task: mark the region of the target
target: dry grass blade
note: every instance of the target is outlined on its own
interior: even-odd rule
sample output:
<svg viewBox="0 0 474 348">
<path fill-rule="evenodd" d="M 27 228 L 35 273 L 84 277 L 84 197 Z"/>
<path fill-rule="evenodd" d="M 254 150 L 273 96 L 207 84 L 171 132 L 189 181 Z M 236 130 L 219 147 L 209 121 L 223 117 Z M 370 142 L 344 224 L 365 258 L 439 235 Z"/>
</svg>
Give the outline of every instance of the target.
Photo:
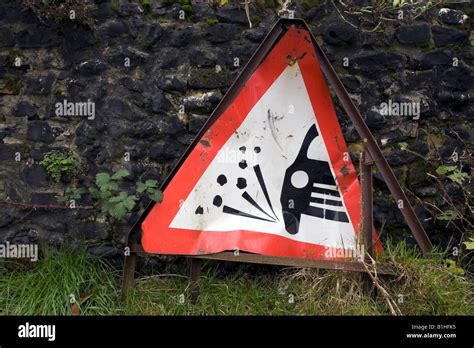
<svg viewBox="0 0 474 348">
<path fill-rule="evenodd" d="M 377 276 L 375 264 L 375 260 L 371 257 L 372 266 L 374 271 L 374 275 L 369 268 L 369 267 L 366 262 L 362 261 L 362 263 L 367 272 L 367 273 L 372 280 L 374 284 L 379 291 L 382 296 L 387 304 L 390 310 L 391 314 L 395 316 L 402 315 L 402 312 L 386 290 L 380 283 Z"/>
<path fill-rule="evenodd" d="M 80 297 L 79 301 L 74 303 L 71 307 L 71 315 L 74 316 L 79 316 L 81 313 L 80 306 L 92 296 L 92 294 L 90 293 L 84 293 L 80 295 Z"/>
</svg>

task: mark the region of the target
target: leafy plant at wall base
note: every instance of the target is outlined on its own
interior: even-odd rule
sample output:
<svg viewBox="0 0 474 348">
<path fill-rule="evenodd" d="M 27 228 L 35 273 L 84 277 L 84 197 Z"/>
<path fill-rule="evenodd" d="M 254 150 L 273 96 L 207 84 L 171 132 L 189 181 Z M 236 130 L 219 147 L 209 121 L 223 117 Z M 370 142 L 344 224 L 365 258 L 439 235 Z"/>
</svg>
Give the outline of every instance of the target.
<svg viewBox="0 0 474 348">
<path fill-rule="evenodd" d="M 64 192 L 63 196 L 58 198 L 58 202 L 63 203 L 70 202 L 68 201 L 75 200 L 79 200 L 87 191 L 85 188 L 81 187 L 77 189 L 72 189 L 72 188 L 68 186 Z"/>
<path fill-rule="evenodd" d="M 124 178 L 128 176 L 129 172 L 125 169 L 120 169 L 112 175 L 103 172 L 96 174 L 95 186 L 88 189 L 82 188 L 75 189 L 67 187 L 63 196 L 59 198 L 60 202 L 66 203 L 72 200 L 79 200 L 86 191 L 90 193 L 93 199 L 97 201 L 97 205 L 103 213 L 108 215 L 113 218 L 118 220 L 122 219 L 134 209 L 138 200 L 137 195 L 129 193 L 121 189 Z M 163 198 L 162 192 L 158 188 L 158 181 L 150 179 L 143 182 L 137 182 L 135 189 L 135 193 L 144 193 L 152 200 L 156 202 L 161 202 Z"/>
<path fill-rule="evenodd" d="M 462 185 L 464 181 L 469 179 L 469 174 L 463 172 L 456 166 L 441 166 L 436 169 L 436 173 L 440 175 L 444 175 L 450 179 L 452 181 L 460 185 Z"/>
<path fill-rule="evenodd" d="M 91 193 L 92 197 L 98 200 L 102 203 L 102 211 L 116 219 L 121 219 L 135 207 L 136 201 L 138 198 L 134 195 L 130 195 L 125 191 L 118 192 L 123 178 L 129 175 L 128 171 L 124 169 L 121 169 L 111 176 L 107 173 L 98 173 L 96 176 L 96 184 L 97 188 L 90 188 L 89 191 Z"/>
<path fill-rule="evenodd" d="M 111 198 L 103 204 L 102 211 L 108 214 L 117 219 L 121 219 L 134 208 L 136 203 L 137 197 L 134 195 L 129 195 L 125 192 L 122 191 L 117 195 Z"/>
<path fill-rule="evenodd" d="M 40 163 L 47 171 L 49 175 L 53 180 L 53 181 L 58 183 L 62 179 L 64 175 L 69 174 L 73 174 L 79 170 L 79 163 L 74 157 L 73 152 L 67 152 L 51 151 L 45 155 L 43 159 Z"/>
<path fill-rule="evenodd" d="M 157 180 L 147 180 L 144 182 L 137 182 L 137 186 L 136 191 L 140 193 L 146 193 L 150 199 L 156 202 L 161 202 L 163 198 L 163 195 L 161 191 L 157 189 Z"/>
</svg>

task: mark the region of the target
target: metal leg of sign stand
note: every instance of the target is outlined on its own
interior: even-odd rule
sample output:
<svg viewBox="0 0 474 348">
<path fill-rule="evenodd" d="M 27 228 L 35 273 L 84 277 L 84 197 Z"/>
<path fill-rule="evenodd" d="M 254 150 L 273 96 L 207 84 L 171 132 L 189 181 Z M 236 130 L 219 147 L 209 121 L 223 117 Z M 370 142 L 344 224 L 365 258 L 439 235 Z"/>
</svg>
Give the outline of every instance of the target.
<svg viewBox="0 0 474 348">
<path fill-rule="evenodd" d="M 127 296 L 130 289 L 134 286 L 136 265 L 136 257 L 137 259 L 136 247 L 137 243 L 135 239 L 136 236 L 135 229 L 132 229 L 128 237 L 127 244 L 127 248 L 125 255 L 123 270 L 121 293 L 122 300 L 125 300 Z"/>
<path fill-rule="evenodd" d="M 191 258 L 190 275 L 190 284 L 189 282 L 191 293 L 190 300 L 193 305 L 197 303 L 197 301 L 199 294 L 199 290 L 197 284 L 197 282 L 200 276 L 202 265 L 202 259 L 195 258 Z"/>
<path fill-rule="evenodd" d="M 136 263 L 136 253 L 132 252 L 131 252 L 129 256 L 125 256 L 125 259 L 123 271 L 122 285 L 121 294 L 122 300 L 125 300 L 127 296 L 129 291 L 134 285 L 134 278 Z"/>
<path fill-rule="evenodd" d="M 365 252 L 364 258 L 367 263 L 371 264 L 370 256 L 372 258 L 374 254 L 373 245 L 373 186 L 372 167 L 374 163 L 367 149 L 364 149 L 361 155 L 360 162 L 360 175 L 361 197 L 361 230 Z M 364 290 L 365 293 L 374 297 L 376 296 L 375 290 L 372 285 L 372 280 L 368 274 L 363 274 Z"/>
</svg>

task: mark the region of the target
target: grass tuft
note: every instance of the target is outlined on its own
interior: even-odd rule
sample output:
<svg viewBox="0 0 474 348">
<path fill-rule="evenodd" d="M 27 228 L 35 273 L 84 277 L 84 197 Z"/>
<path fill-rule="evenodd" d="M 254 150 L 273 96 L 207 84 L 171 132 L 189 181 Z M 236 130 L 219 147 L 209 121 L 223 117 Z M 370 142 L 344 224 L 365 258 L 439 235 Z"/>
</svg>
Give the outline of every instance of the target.
<svg viewBox="0 0 474 348">
<path fill-rule="evenodd" d="M 408 248 L 403 242 L 395 245 L 388 243 L 386 247 L 386 254 L 385 261 L 390 262 L 397 268 L 399 276 L 395 279 L 386 281 L 385 285 L 391 292 L 395 298 L 402 296 L 402 303 L 397 304 L 404 315 L 474 315 L 474 282 L 472 274 L 468 274 L 453 261 L 448 258 L 448 252 L 435 249 L 428 255 L 422 257 L 417 249 Z"/>
<path fill-rule="evenodd" d="M 124 303 L 119 300 L 119 273 L 99 259 L 82 252 L 67 251 L 53 254 L 40 261 L 33 268 L 6 270 L 0 276 L 0 315 L 69 315 L 71 311 L 70 294 L 78 299 L 85 294 L 91 295 L 80 307 L 82 315 L 321 315 L 390 315 L 387 298 L 383 296 L 373 298 L 364 294 L 361 274 L 332 271 L 248 265 L 232 265 L 209 261 L 205 264 L 198 285 L 200 293 L 196 306 L 189 303 L 190 291 L 187 275 L 188 269 L 185 262 L 178 262 L 171 267 L 175 274 L 160 274 L 138 277 L 136 285 Z M 471 275 L 467 274 L 447 260 L 446 253 L 435 251 L 423 258 L 418 252 L 402 243 L 395 245 L 388 243 L 385 254 L 380 261 L 391 263 L 397 270 L 397 278 L 378 278 L 379 283 L 403 315 L 474 315 L 474 282 Z"/>
<path fill-rule="evenodd" d="M 98 258 L 83 252 L 69 250 L 61 252 L 54 252 L 46 258 L 39 261 L 35 267 L 26 271 L 18 268 L 7 272 L 0 277 L 0 314 L 5 315 L 67 315 L 71 313 L 71 299 L 78 301 L 86 294 L 92 294 L 80 307 L 81 314 L 99 315 L 112 314 L 114 310 L 111 304 L 117 301 L 117 274 L 113 269 Z"/>
</svg>

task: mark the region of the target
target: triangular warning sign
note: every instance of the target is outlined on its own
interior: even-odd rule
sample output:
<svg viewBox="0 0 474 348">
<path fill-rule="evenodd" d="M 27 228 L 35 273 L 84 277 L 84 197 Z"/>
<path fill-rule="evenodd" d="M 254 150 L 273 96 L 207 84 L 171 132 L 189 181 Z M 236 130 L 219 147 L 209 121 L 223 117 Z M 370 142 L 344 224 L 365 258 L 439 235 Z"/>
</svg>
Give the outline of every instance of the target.
<svg viewBox="0 0 474 348">
<path fill-rule="evenodd" d="M 153 207 L 142 224 L 144 250 L 150 253 L 192 255 L 216 253 L 228 250 L 238 250 L 267 255 L 301 258 L 334 259 L 344 250 L 357 248 L 360 213 L 360 191 L 356 173 L 348 152 L 325 81 L 322 75 L 309 31 L 292 27 L 285 32 L 258 66 L 219 116 L 208 122 L 197 141 L 191 146 L 177 170 L 164 187 L 164 201 Z"/>
</svg>

